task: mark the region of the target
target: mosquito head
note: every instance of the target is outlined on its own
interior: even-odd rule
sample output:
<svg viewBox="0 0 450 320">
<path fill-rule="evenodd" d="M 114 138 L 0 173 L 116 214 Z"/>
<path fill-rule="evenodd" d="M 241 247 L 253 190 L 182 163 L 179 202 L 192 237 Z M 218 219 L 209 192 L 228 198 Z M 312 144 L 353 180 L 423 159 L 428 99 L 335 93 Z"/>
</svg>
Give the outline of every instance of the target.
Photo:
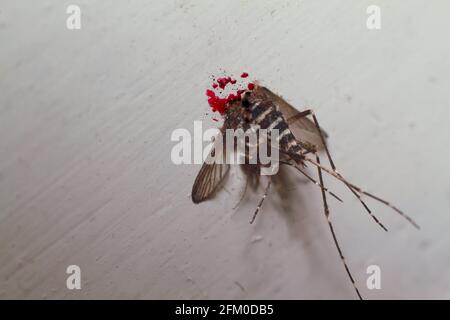
<svg viewBox="0 0 450 320">
<path fill-rule="evenodd" d="M 245 91 L 242 97 L 242 105 L 245 109 L 249 109 L 251 104 L 251 92 L 249 91 Z"/>
</svg>

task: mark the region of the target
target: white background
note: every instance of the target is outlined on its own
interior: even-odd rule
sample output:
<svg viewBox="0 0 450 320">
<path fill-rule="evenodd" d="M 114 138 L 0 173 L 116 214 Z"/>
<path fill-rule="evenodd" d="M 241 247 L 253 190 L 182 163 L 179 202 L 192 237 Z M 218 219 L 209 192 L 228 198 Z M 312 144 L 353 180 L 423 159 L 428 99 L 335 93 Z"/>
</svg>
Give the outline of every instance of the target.
<svg viewBox="0 0 450 320">
<path fill-rule="evenodd" d="M 419 232 L 387 208 L 367 200 L 389 230 L 387 234 L 373 222 L 345 188 L 328 178 L 330 187 L 345 198 L 344 205 L 330 199 L 332 218 L 346 258 L 365 298 L 450 298 L 450 220 L 449 125 L 450 44 L 448 40 L 450 5 L 449 1 L 323 1 L 150 1 L 5 1 L 0 3 L 0 298 L 285 298 L 292 299 L 313 298 L 352 299 L 356 297 L 334 247 L 323 213 L 319 189 L 293 174 L 281 200 L 274 187 L 254 225 L 248 223 L 263 190 L 249 190 L 242 204 L 234 210 L 245 182 L 237 175 L 215 199 L 195 206 L 189 196 L 199 165 L 175 165 L 170 161 L 171 132 L 178 127 L 193 130 L 193 120 L 204 120 L 204 128 L 214 126 L 204 91 L 210 84 L 210 76 L 220 74 L 222 69 L 235 76 L 245 70 L 300 109 L 312 106 L 330 137 L 329 141 L 337 166 L 350 180 L 397 204 L 423 227 Z M 67 291 L 65 268 L 73 263 L 82 267 L 82 290 Z M 82 29 L 71 31 L 66 28 L 66 7 L 73 2 L 82 8 Z M 382 273 L 382 290 L 369 290 L 365 287 L 367 265 L 380 265 Z M 366 29 L 366 7 L 372 3 L 381 6 L 382 30 Z"/>
</svg>

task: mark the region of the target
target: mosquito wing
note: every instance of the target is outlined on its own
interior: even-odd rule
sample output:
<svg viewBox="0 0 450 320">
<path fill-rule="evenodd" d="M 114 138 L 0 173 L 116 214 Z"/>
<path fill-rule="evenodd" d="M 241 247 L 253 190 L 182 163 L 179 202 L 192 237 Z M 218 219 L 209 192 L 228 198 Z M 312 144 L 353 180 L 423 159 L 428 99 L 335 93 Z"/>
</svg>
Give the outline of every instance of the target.
<svg viewBox="0 0 450 320">
<path fill-rule="evenodd" d="M 265 95 L 271 99 L 278 107 L 283 114 L 288 124 L 291 131 L 297 140 L 310 143 L 316 146 L 318 150 L 323 149 L 323 144 L 318 130 L 313 121 L 306 117 L 297 117 L 301 115 L 301 112 L 296 109 L 282 98 L 268 89 L 261 86 L 257 88 L 263 91 Z M 327 133 L 321 129 L 324 138 L 328 137 Z"/>
<path fill-rule="evenodd" d="M 225 152 L 224 152 L 226 145 L 224 129 L 222 128 L 220 133 L 215 137 L 213 146 L 207 160 L 203 164 L 195 180 L 192 190 L 191 196 L 194 203 L 199 203 L 213 196 L 220 188 L 229 170 L 230 165 L 225 163 Z M 222 144 L 218 143 L 222 141 Z"/>
</svg>

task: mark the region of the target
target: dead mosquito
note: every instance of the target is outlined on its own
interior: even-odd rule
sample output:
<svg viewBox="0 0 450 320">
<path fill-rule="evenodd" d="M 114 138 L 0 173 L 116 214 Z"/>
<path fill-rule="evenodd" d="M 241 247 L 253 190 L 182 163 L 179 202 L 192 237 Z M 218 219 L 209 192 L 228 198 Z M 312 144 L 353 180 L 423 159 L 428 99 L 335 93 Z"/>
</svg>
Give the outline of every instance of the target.
<svg viewBox="0 0 450 320">
<path fill-rule="evenodd" d="M 326 144 L 327 135 L 320 127 L 317 118 L 312 110 L 298 111 L 283 99 L 266 88 L 257 84 L 252 83 L 248 90 L 240 90 L 237 99 L 228 100 L 225 109 L 223 109 L 224 123 L 220 129 L 222 142 L 217 151 L 213 146 L 210 156 L 218 157 L 218 152 L 222 152 L 221 156 L 225 156 L 226 137 L 224 133 L 226 129 L 241 129 L 246 130 L 253 126 L 267 130 L 277 129 L 279 133 L 278 138 L 279 142 L 280 164 L 293 167 L 321 189 L 324 212 L 332 237 L 344 267 L 358 297 L 362 299 L 354 279 L 346 262 L 335 233 L 330 217 L 330 213 L 327 200 L 327 193 L 341 201 L 343 201 L 325 187 L 322 172 L 325 172 L 343 183 L 359 201 L 370 216 L 384 231 L 388 230 L 377 218 L 362 199 L 363 194 L 391 208 L 418 229 L 420 228 L 410 217 L 388 202 L 363 190 L 343 177 L 337 170 Z M 192 199 L 193 203 L 199 203 L 209 198 L 219 189 L 231 165 L 223 161 L 210 163 L 204 162 L 195 180 L 192 190 Z M 267 196 L 271 185 L 271 176 L 267 176 L 268 180 L 262 197 L 249 223 L 253 223 Z M 309 175 L 305 170 L 307 164 L 314 166 L 317 170 L 318 181 Z M 320 160 L 319 151 L 324 151 L 329 164 L 331 168 L 324 167 Z M 257 172 L 261 170 L 261 164 L 257 163 L 253 165 L 244 164 Z"/>
</svg>

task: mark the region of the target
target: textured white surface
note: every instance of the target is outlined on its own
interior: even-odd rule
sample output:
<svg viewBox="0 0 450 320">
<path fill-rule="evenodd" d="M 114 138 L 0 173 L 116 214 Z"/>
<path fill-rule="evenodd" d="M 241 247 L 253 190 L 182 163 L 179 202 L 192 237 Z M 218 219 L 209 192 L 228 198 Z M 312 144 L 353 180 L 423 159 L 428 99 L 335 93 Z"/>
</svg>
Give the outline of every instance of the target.
<svg viewBox="0 0 450 320">
<path fill-rule="evenodd" d="M 287 206 L 272 192 L 254 226 L 248 223 L 262 190 L 250 192 L 239 208 L 233 211 L 244 181 L 229 185 L 215 200 L 193 206 L 188 195 L 199 166 L 176 166 L 170 162 L 170 133 L 176 128 L 193 129 L 193 120 L 204 120 L 205 126 L 214 126 L 203 92 L 220 68 L 236 75 L 245 70 L 301 109 L 311 105 L 330 136 L 330 145 L 338 167 L 351 180 L 396 203 L 423 226 L 419 233 L 387 208 L 368 201 L 390 231 L 386 233 L 378 228 L 346 190 L 328 178 L 330 187 L 344 197 L 344 205 L 330 199 L 333 220 L 345 254 L 365 298 L 450 298 L 450 215 L 449 130 L 450 46 L 448 39 L 450 3 L 446 1 L 289 1 L 279 6 L 270 1 L 131 1 L 112 4 L 108 1 L 7 1 L 0 4 L 0 298 L 356 298 L 333 245 L 322 211 L 320 194 L 314 186 L 295 179 L 289 185 L 292 206 Z M 82 8 L 82 30 L 68 31 L 65 26 L 67 4 L 76 3 Z M 72 263 L 82 267 L 82 290 L 67 291 L 65 268 Z M 375 31 L 366 29 L 366 7 L 372 3 L 382 7 L 382 30 Z M 382 271 L 382 289 L 369 291 L 365 287 L 367 265 L 378 264 Z"/>
</svg>

